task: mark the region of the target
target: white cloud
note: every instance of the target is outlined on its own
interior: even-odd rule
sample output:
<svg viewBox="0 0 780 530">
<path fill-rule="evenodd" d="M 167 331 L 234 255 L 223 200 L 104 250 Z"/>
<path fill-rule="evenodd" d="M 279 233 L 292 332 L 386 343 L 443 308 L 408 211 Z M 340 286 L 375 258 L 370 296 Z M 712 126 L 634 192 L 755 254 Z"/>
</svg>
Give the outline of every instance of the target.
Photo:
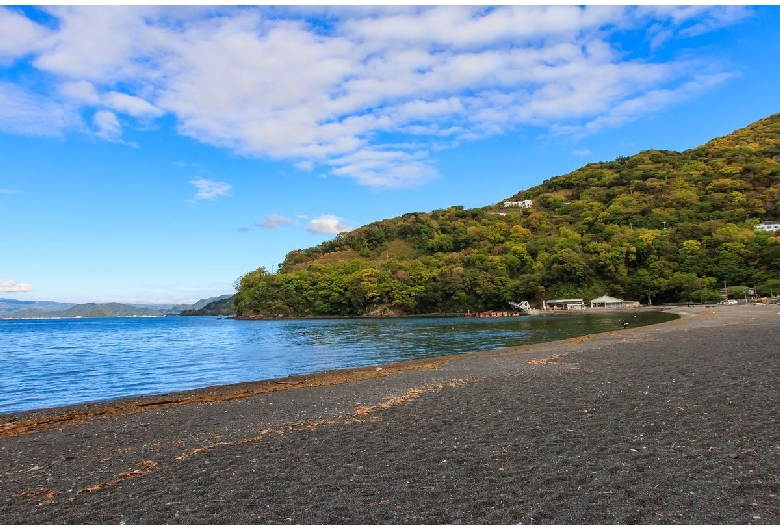
<svg viewBox="0 0 780 530">
<path fill-rule="evenodd" d="M 104 98 L 105 104 L 109 107 L 116 110 L 130 115 L 134 117 L 147 118 L 152 118 L 161 116 L 164 112 L 139 97 L 129 95 L 116 92 L 110 92 Z"/>
<path fill-rule="evenodd" d="M 639 14 L 648 18 L 668 19 L 671 28 L 666 31 L 684 36 L 697 36 L 736 23 L 745 18 L 752 16 L 752 11 L 749 7 L 737 5 L 722 5 L 718 6 L 696 5 L 682 6 L 661 5 L 657 6 L 641 6 L 637 8 Z M 656 29 L 663 25 L 657 24 Z"/>
<path fill-rule="evenodd" d="M 197 191 L 194 197 L 194 200 L 213 200 L 220 196 L 230 195 L 233 186 L 225 182 L 214 181 L 203 178 L 199 178 L 188 182 L 197 187 Z"/>
<path fill-rule="evenodd" d="M 656 89 L 621 102 L 607 112 L 593 120 L 588 122 L 577 133 L 581 135 L 595 132 L 604 128 L 617 127 L 627 122 L 635 120 L 641 115 L 650 111 L 664 108 L 673 103 L 683 102 L 728 79 L 732 75 L 727 73 L 717 73 L 698 77 L 674 89 Z"/>
<path fill-rule="evenodd" d="M 57 19 L 58 29 L 50 33 L 41 46 L 41 51 L 32 63 L 40 70 L 75 80 L 84 80 L 96 83 L 113 83 L 128 80 L 137 81 L 146 76 L 150 65 L 145 63 L 144 58 L 149 58 L 149 52 L 154 45 L 155 37 L 154 27 L 150 22 L 156 17 L 164 14 L 163 10 L 154 7 L 102 6 L 56 6 L 45 9 L 49 15 Z"/>
<path fill-rule="evenodd" d="M 309 160 L 305 160 L 303 161 L 299 161 L 293 164 L 298 169 L 302 171 L 309 171 L 313 170 L 314 166 L 314 165 L 313 161 Z"/>
<path fill-rule="evenodd" d="M 40 49 L 42 40 L 46 37 L 48 31 L 15 10 L 0 6 L 0 64 L 9 63 L 21 56 L 31 53 Z"/>
<path fill-rule="evenodd" d="M 350 177 L 362 184 L 375 187 L 394 188 L 418 184 L 429 180 L 437 176 L 436 170 L 431 166 L 426 152 L 383 151 L 366 149 L 344 157 L 334 159 L 328 163 L 336 167 L 331 172 L 337 175 Z"/>
<path fill-rule="evenodd" d="M 621 15 L 619 7 L 599 7 L 584 9 L 561 6 L 509 6 L 491 9 L 462 6 L 450 6 L 433 9 L 417 8 L 408 12 L 381 17 L 368 17 L 349 25 L 354 32 L 364 39 L 389 43 L 437 43 L 456 48 L 477 48 L 491 45 L 496 42 L 519 41 L 524 43 L 531 39 L 546 38 L 552 35 L 576 36 L 585 27 L 596 27 L 614 20 Z"/>
<path fill-rule="evenodd" d="M 571 153 L 577 156 L 586 157 L 591 155 L 592 154 L 590 150 L 586 149 L 577 149 L 579 150 L 575 150 Z"/>
<path fill-rule="evenodd" d="M 0 292 L 28 292 L 33 290 L 33 286 L 29 284 L 23 283 L 20 284 L 10 280 L 6 280 L 4 281 L 0 281 Z"/>
<path fill-rule="evenodd" d="M 706 57 L 657 59 L 658 54 L 625 48 L 624 32 L 656 49 L 670 41 L 704 33 L 739 21 L 752 12 L 740 6 L 584 6 L 283 7 L 267 8 L 129 6 L 125 7 L 58 6 L 45 9 L 57 23 L 46 29 L 11 9 L 0 8 L 0 60 L 23 62 L 42 80 L 40 86 L 0 85 L 0 129 L 14 133 L 56 135 L 67 129 L 85 129 L 80 115 L 92 115 L 100 138 L 120 142 L 123 128 L 170 114 L 182 135 L 247 156 L 287 159 L 302 171 L 324 166 L 363 185 L 389 187 L 413 186 L 437 176 L 431 151 L 532 125 L 581 134 L 619 125 L 680 102 L 679 96 L 692 97 L 727 79 L 730 73 Z M 310 22 L 326 14 L 327 26 Z M 51 86 L 59 87 L 56 97 L 48 93 Z"/>
<path fill-rule="evenodd" d="M 96 135 L 104 140 L 117 141 L 121 136 L 121 126 L 115 113 L 105 110 L 101 110 L 96 112 L 93 118 L 93 122 L 97 129 Z"/>
<path fill-rule="evenodd" d="M 0 130 L 8 133 L 35 136 L 61 136 L 63 130 L 71 128 L 80 128 L 83 124 L 80 118 L 72 108 L 60 104 L 46 97 L 25 90 L 11 83 L 0 82 Z"/>
<path fill-rule="evenodd" d="M 284 228 L 297 224 L 292 220 L 286 217 L 277 214 L 273 214 L 264 218 L 257 226 L 265 228 L 274 229 Z"/>
<path fill-rule="evenodd" d="M 21 192 L 19 190 L 11 189 L 6 189 L 0 188 L 0 194 L 16 194 Z"/>
<path fill-rule="evenodd" d="M 341 219 L 334 215 L 324 215 L 319 217 L 318 217 L 311 220 L 307 228 L 310 232 L 319 233 L 336 234 L 350 231 L 354 228 L 352 228 L 343 224 Z"/>
<path fill-rule="evenodd" d="M 636 14 L 638 18 L 652 21 L 647 30 L 648 38 L 652 48 L 659 47 L 671 39 L 681 37 L 693 37 L 717 30 L 736 23 L 754 15 L 753 9 L 746 6 L 734 5 L 730 6 L 724 5 L 717 6 L 697 5 L 682 6 L 666 5 L 657 5 L 653 6 L 636 6 Z"/>
<path fill-rule="evenodd" d="M 81 80 L 83 81 L 67 82 L 63 83 L 60 87 L 60 91 L 61 95 L 78 103 L 92 105 L 98 105 L 100 102 L 100 96 L 92 83 Z"/>
</svg>

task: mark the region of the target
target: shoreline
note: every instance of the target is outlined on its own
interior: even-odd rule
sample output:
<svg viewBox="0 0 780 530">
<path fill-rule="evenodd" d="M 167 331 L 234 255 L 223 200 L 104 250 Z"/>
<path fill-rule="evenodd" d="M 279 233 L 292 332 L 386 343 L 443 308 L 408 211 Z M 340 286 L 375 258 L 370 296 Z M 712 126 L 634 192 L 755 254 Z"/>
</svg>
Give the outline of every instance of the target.
<svg viewBox="0 0 780 530">
<path fill-rule="evenodd" d="M 532 309 L 535 313 L 523 313 L 512 310 L 487 310 L 482 312 L 452 313 L 399 314 L 336 315 L 300 316 L 234 316 L 226 317 L 234 320 L 245 321 L 286 320 L 321 320 L 343 319 L 347 320 L 358 319 L 397 319 L 420 318 L 472 318 L 476 315 L 491 313 L 516 313 L 506 317 L 525 316 L 539 316 L 557 314 L 615 313 L 644 312 L 650 311 L 661 312 L 676 308 L 676 306 L 641 306 L 637 307 L 605 308 L 586 308 L 579 310 L 546 310 Z M 716 304 L 699 304 L 700 307 L 711 307 Z M 213 316 L 211 315 L 180 315 L 184 316 Z"/>
<path fill-rule="evenodd" d="M 536 347 L 580 340 L 614 332 L 602 332 L 550 342 L 543 342 L 499 349 L 447 355 L 354 368 L 337 369 L 307 374 L 292 374 L 285 377 L 210 386 L 166 393 L 130 396 L 0 414 L 0 438 L 82 423 L 93 419 L 110 418 L 156 408 L 170 407 L 196 403 L 229 401 L 294 388 L 309 388 L 343 384 L 389 376 L 405 371 L 435 369 L 450 361 L 461 358 L 489 354 L 521 353 Z M 596 314 L 627 314 L 639 311 L 668 312 L 682 317 L 677 308 L 656 307 L 608 309 L 602 307 L 591 310 L 557 310 L 522 316 L 562 316 L 591 313 Z M 349 319 L 404 318 L 447 318 L 453 315 L 438 314 L 406 317 L 332 317 Z M 239 320 L 287 320 L 287 318 L 252 318 Z M 663 323 L 640 327 L 659 326 Z M 297 317 L 289 319 L 307 319 Z"/>
<path fill-rule="evenodd" d="M 774 305 L 674 309 L 682 318 L 658 324 L 533 345 L 425 360 L 434 364 L 398 363 L 397 372 L 388 366 L 350 381 L 302 379 L 267 383 L 286 390 L 239 395 L 239 384 L 191 393 L 202 400 L 157 404 L 55 424 L 39 424 L 40 429 L 1 436 L 0 454 L 0 524 L 272 524 L 697 524 L 779 524 L 780 466 L 777 334 L 780 308 Z"/>
</svg>

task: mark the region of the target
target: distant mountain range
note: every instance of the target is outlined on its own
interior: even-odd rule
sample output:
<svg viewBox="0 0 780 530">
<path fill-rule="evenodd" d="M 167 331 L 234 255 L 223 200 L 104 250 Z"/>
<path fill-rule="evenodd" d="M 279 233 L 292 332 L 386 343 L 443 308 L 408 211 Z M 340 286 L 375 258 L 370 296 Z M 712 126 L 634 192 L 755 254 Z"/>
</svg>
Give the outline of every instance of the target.
<svg viewBox="0 0 780 530">
<path fill-rule="evenodd" d="M 18 311 L 6 316 L 10 316 L 18 318 L 50 318 L 57 317 L 62 318 L 85 317 L 119 317 L 142 316 L 165 316 L 164 312 L 148 308 L 136 307 L 124 304 L 114 303 L 99 304 L 93 303 L 77 304 L 72 306 L 67 309 L 59 311 L 47 311 L 39 309 L 31 309 Z"/>
<path fill-rule="evenodd" d="M 217 303 L 226 299 L 232 299 L 232 295 L 224 295 L 200 300 L 193 304 L 146 304 L 96 303 L 74 304 L 48 301 L 28 301 L 0 298 L 0 318 L 63 318 L 86 317 L 119 317 L 180 315 L 184 311 L 197 311 L 213 303 Z"/>
<path fill-rule="evenodd" d="M 231 316 L 235 313 L 234 306 L 234 295 L 224 295 L 226 296 L 219 297 L 200 308 L 186 309 L 180 312 L 182 316 Z"/>
<path fill-rule="evenodd" d="M 232 308 L 232 301 L 233 295 L 223 295 L 204 299 L 202 299 L 193 304 L 187 305 L 179 305 L 173 306 L 168 309 L 168 314 L 173 314 L 171 313 L 186 315 L 193 311 L 201 310 L 212 304 L 217 304 L 225 300 L 230 299 L 231 301 L 231 310 Z M 147 306 L 151 308 L 156 306 Z"/>
<path fill-rule="evenodd" d="M 22 310 L 31 310 L 35 309 L 45 311 L 59 311 L 67 309 L 73 306 L 74 304 L 49 301 L 24 301 L 12 299 L 0 298 L 0 317 L 6 316 L 10 313 L 16 312 Z"/>
</svg>

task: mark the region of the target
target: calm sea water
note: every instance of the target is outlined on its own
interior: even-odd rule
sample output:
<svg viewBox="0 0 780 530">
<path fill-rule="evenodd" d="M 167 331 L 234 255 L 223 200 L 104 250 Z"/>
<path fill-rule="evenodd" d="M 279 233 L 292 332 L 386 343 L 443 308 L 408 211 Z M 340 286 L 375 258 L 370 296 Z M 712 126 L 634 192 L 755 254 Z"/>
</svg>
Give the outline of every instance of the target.
<svg viewBox="0 0 780 530">
<path fill-rule="evenodd" d="M 157 394 L 216 385 L 276 378 L 294 374 L 307 374 L 334 369 L 368 366 L 403 360 L 479 351 L 561 339 L 620 328 L 620 315 L 605 313 L 556 316 L 549 315 L 483 319 L 469 318 L 338 319 L 318 320 L 242 321 L 204 317 L 47 319 L 37 320 L 0 320 L 0 414 L 129 396 Z M 629 316 L 632 327 L 670 320 L 674 316 L 653 312 Z"/>
</svg>

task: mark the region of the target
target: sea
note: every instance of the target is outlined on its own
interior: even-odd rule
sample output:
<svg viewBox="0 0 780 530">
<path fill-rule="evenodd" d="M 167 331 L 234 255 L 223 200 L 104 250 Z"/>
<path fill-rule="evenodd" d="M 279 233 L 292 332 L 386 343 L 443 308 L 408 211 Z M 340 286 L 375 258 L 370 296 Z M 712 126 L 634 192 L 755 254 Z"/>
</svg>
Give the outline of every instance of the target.
<svg viewBox="0 0 780 530">
<path fill-rule="evenodd" d="M 159 394 L 225 384 L 263 380 L 341 369 L 380 365 L 392 362 L 511 347 L 622 329 L 621 320 L 626 317 L 632 327 L 654 324 L 676 318 L 668 313 L 640 311 L 634 314 L 584 312 L 579 314 L 483 318 L 447 317 L 272 320 L 239 320 L 211 317 L 0 319 L 0 414 L 4 414 L 126 397 Z"/>
</svg>

